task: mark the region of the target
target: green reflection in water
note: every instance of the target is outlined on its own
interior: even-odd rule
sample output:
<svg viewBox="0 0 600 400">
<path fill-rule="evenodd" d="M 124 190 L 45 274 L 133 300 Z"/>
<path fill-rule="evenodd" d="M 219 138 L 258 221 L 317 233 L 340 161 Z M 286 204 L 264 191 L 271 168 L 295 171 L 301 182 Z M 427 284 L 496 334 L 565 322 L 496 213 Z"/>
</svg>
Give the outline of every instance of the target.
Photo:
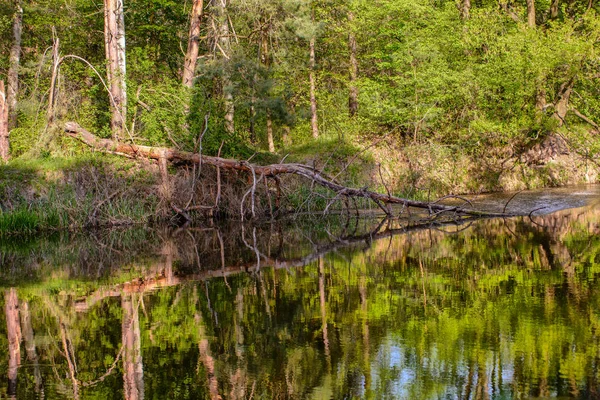
<svg viewBox="0 0 600 400">
<path fill-rule="evenodd" d="M 178 231 L 114 231 L 87 237 L 58 237 L 27 244 L 1 243 L 4 324 L 0 324 L 1 374 L 6 377 L 1 396 L 24 398 L 210 398 L 396 398 L 417 399 L 458 398 L 487 399 L 543 397 L 599 397 L 599 337 L 600 209 L 591 207 L 527 219 L 480 221 L 471 225 L 408 229 L 397 222 L 376 228 L 378 221 L 314 222 L 303 225 L 193 229 Z"/>
</svg>

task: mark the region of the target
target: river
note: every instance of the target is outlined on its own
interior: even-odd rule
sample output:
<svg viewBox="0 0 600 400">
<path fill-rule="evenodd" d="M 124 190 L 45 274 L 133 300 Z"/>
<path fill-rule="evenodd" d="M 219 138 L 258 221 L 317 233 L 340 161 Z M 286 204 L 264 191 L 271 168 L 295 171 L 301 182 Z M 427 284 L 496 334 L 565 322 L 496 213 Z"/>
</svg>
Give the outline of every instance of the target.
<svg viewBox="0 0 600 400">
<path fill-rule="evenodd" d="M 582 187 L 477 197 L 476 205 L 532 215 L 507 219 L 490 219 L 452 224 L 407 222 L 343 216 L 284 221 L 256 226 L 229 225 L 178 229 L 128 229 L 1 240 L 0 251 L 3 321 L 0 325 L 0 375 L 5 376 L 0 391 L 1 398 L 44 399 L 285 399 L 422 399 L 599 398 L 600 390 L 600 187 Z"/>
</svg>

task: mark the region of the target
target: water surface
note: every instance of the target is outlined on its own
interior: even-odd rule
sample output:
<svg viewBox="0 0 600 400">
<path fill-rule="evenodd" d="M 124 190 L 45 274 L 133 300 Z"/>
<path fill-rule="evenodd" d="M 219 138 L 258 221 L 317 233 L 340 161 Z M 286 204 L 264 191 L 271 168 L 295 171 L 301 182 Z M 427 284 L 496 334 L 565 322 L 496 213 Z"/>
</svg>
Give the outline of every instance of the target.
<svg viewBox="0 0 600 400">
<path fill-rule="evenodd" d="M 457 225 L 420 224 L 340 217 L 257 226 L 229 226 L 166 230 L 116 230 L 91 234 L 4 241 L 0 244 L 0 282 L 2 286 L 4 319 L 0 326 L 0 375 L 4 376 L 1 396 L 17 398 L 214 399 L 393 398 L 418 399 L 595 398 L 600 397 L 600 209 L 593 186 L 580 204 L 576 192 L 547 191 L 546 203 L 582 206 L 534 216 L 502 220 L 485 220 Z M 514 206 L 529 207 L 514 198 Z"/>
</svg>

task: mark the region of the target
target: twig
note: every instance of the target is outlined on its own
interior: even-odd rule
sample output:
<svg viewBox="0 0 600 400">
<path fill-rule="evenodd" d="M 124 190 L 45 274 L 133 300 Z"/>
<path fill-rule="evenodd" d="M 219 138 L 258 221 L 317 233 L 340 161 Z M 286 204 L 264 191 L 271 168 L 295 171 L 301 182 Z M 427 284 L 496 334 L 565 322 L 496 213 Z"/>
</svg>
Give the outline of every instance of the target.
<svg viewBox="0 0 600 400">
<path fill-rule="evenodd" d="M 511 196 L 510 198 L 505 204 L 502 212 L 505 213 L 509 203 L 519 194 L 524 190 L 520 190 Z"/>
</svg>

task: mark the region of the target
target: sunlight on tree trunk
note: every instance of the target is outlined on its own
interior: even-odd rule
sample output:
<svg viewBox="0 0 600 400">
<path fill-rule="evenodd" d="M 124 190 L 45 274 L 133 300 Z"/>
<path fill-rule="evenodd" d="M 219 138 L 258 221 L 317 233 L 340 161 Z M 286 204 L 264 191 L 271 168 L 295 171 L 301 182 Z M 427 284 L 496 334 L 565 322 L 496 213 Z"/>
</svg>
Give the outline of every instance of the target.
<svg viewBox="0 0 600 400">
<path fill-rule="evenodd" d="M 138 309 L 141 294 L 122 294 L 121 299 L 121 304 L 123 312 L 122 323 L 122 342 L 124 347 L 123 356 L 123 368 L 124 396 L 126 400 L 144 400 L 143 364 L 142 360 L 140 327 Z"/>
<path fill-rule="evenodd" d="M 349 114 L 351 118 L 358 112 L 358 90 L 356 83 L 358 74 L 357 47 L 356 38 L 353 29 L 352 23 L 354 20 L 354 14 L 351 10 L 348 14 L 348 19 L 350 23 L 350 32 L 348 37 L 348 41 L 350 57 L 350 64 L 349 105 Z"/>
<path fill-rule="evenodd" d="M 9 69 L 7 73 L 7 100 L 9 108 L 9 115 L 8 128 L 11 129 L 16 127 L 17 123 L 17 99 L 19 91 L 19 74 L 21 50 L 22 24 L 23 12 L 21 1 L 17 0 L 15 3 L 15 13 L 13 17 L 13 42 L 10 50 L 9 63 Z"/>
<path fill-rule="evenodd" d="M 227 7 L 226 0 L 217 0 L 217 13 L 218 21 L 220 25 L 217 40 L 220 51 L 224 59 L 229 60 L 231 51 L 229 22 L 227 14 Z M 222 83 L 225 114 L 225 129 L 229 134 L 233 134 L 235 131 L 234 118 L 235 120 L 235 109 L 230 77 L 225 67 L 222 77 Z"/>
<path fill-rule="evenodd" d="M 9 146 L 10 148 L 9 139 L 9 108 L 7 100 L 6 92 L 3 80 L 0 80 L 0 157 L 3 161 L 7 161 L 9 157 Z"/>
<path fill-rule="evenodd" d="M 269 41 L 268 32 L 261 32 L 261 61 L 267 70 L 270 68 L 271 60 L 269 49 Z M 267 134 L 268 148 L 271 153 L 275 152 L 275 148 L 273 134 L 273 130 L 271 112 L 267 107 L 266 116 L 266 128 Z"/>
<path fill-rule="evenodd" d="M 318 121 L 317 111 L 316 90 L 316 83 L 315 68 L 316 64 L 315 57 L 315 39 L 316 38 L 312 37 L 309 42 L 310 58 L 309 68 L 310 68 L 309 74 L 310 88 L 310 98 L 311 120 L 311 126 L 313 138 L 319 138 Z"/>
<path fill-rule="evenodd" d="M 124 135 L 125 123 L 127 112 L 126 77 L 125 34 L 123 0 L 104 0 L 104 27 L 108 85 L 111 93 L 111 129 L 116 140 Z"/>
<path fill-rule="evenodd" d="M 535 27 L 536 25 L 536 19 L 535 4 L 535 0 L 526 0 L 527 8 L 527 22 L 529 27 Z"/>
<path fill-rule="evenodd" d="M 21 364 L 20 353 L 20 344 L 22 337 L 19 319 L 19 309 L 17 291 L 15 287 L 5 290 L 5 312 L 7 328 L 8 344 L 8 386 L 7 393 L 10 398 L 16 398 L 17 382 L 17 376 L 18 368 Z"/>
<path fill-rule="evenodd" d="M 182 74 L 182 83 L 185 87 L 192 88 L 194 83 L 194 78 L 199 50 L 201 21 L 203 14 L 203 0 L 194 0 L 190 17 L 190 25 L 188 37 L 188 45 L 185 57 L 183 73 Z"/>
</svg>

